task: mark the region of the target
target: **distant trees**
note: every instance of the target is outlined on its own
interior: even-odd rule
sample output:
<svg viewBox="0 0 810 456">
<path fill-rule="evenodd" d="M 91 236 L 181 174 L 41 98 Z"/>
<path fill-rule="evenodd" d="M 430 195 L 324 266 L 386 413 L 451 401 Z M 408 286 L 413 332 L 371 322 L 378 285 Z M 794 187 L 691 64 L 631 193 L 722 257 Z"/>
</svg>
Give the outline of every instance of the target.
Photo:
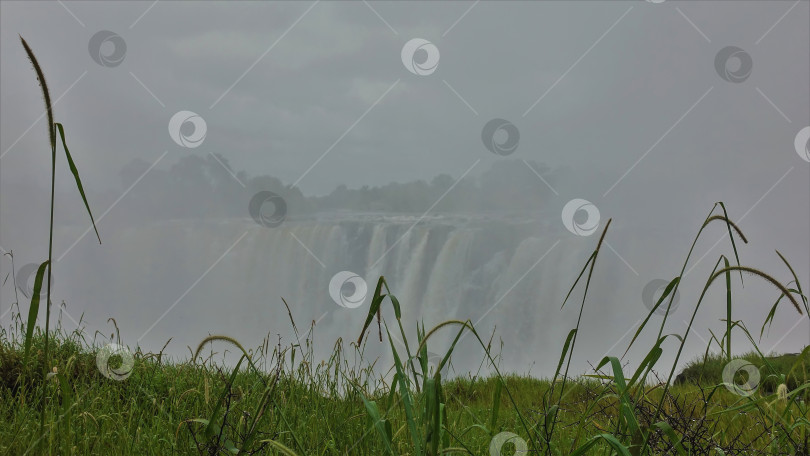
<svg viewBox="0 0 810 456">
<path fill-rule="evenodd" d="M 551 191 L 538 175 L 554 186 L 558 175 L 547 166 L 530 161 L 514 160 L 499 161 L 477 177 L 470 175 L 458 182 L 451 175 L 439 174 L 429 181 L 419 180 L 404 183 L 394 182 L 378 187 L 363 186 L 352 190 L 342 183 L 326 196 L 306 196 L 298 189 L 284 184 L 279 178 L 266 175 L 250 177 L 243 171 L 233 172 L 224 156 L 190 156 L 182 158 L 167 170 L 149 169 L 150 164 L 142 159 L 134 159 L 120 170 L 119 174 L 124 188 L 129 188 L 138 178 L 143 181 L 126 201 L 127 211 L 134 215 L 159 218 L 248 217 L 247 204 L 251 197 L 259 191 L 271 191 L 285 198 L 290 216 L 324 211 L 345 210 L 358 212 L 422 213 L 435 204 L 433 213 L 464 212 L 524 213 L 542 209 Z"/>
<path fill-rule="evenodd" d="M 142 159 L 136 158 L 122 168 L 119 173 L 124 188 L 129 188 L 136 180 L 141 179 L 136 189 L 124 202 L 128 212 L 133 214 L 164 218 L 199 218 L 215 216 L 230 216 L 241 215 L 244 209 L 236 207 L 233 203 L 244 198 L 246 192 L 223 165 L 228 166 L 226 158 L 219 156 L 215 157 L 208 155 L 203 157 L 191 155 L 182 158 L 167 170 L 153 169 L 146 172 L 151 165 Z M 244 171 L 235 173 L 236 177 L 244 182 L 249 178 Z"/>
</svg>

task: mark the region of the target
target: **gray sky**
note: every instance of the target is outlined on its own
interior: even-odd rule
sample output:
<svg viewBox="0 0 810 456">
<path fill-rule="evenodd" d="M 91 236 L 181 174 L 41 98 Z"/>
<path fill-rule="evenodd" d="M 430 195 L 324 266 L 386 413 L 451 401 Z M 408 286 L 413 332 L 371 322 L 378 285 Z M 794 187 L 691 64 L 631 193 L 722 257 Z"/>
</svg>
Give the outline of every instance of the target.
<svg viewBox="0 0 810 456">
<path fill-rule="evenodd" d="M 486 122 L 499 116 L 517 125 L 521 134 L 517 157 L 599 171 L 605 186 L 592 191 L 602 195 L 710 88 L 711 92 L 613 190 L 617 199 L 633 193 L 643 181 L 663 169 L 680 181 L 687 175 L 699 182 L 722 166 L 737 175 L 777 180 L 784 165 L 798 164 L 794 154 L 775 161 L 777 145 L 790 151 L 793 135 L 807 123 L 807 3 L 798 4 L 774 26 L 794 2 L 602 2 L 477 3 L 449 2 L 436 4 L 383 2 L 372 5 L 393 31 L 363 2 L 283 3 L 248 2 L 235 4 L 159 2 L 152 6 L 142 3 L 3 3 L 3 160 L 16 177 L 34 166 L 22 152 L 38 145 L 36 130 L 14 143 L 41 111 L 36 87 L 16 34 L 26 37 L 43 62 L 55 99 L 68 91 L 55 108 L 57 117 L 69 125 L 73 147 L 89 155 L 81 168 L 89 183 L 118 185 L 113 171 L 136 156 L 151 162 L 169 149 L 164 167 L 181 154 L 219 152 L 229 159 L 234 169 L 275 175 L 309 193 L 325 194 L 338 184 L 359 185 L 428 178 L 442 172 L 457 176 L 480 157 L 485 162 L 499 159 L 483 149 L 479 133 Z M 180 109 L 197 112 L 209 127 L 202 146 L 192 151 L 176 146 L 167 133 L 168 120 Z M 422 77 L 409 73 L 401 62 L 400 49 L 410 38 L 423 38 L 436 44 L 441 56 L 436 72 Z M 716 52 L 732 44 L 751 54 L 755 69 L 743 84 L 728 83 L 719 78 L 713 63 Z M 87 43 L 99 29 L 118 33 L 127 45 L 122 64 L 107 69 L 91 60 Z M 302 178 L 307 169 L 331 147 L 330 152 Z"/>
<path fill-rule="evenodd" d="M 810 263 L 810 165 L 793 146 L 798 133 L 810 123 L 808 1 L 752 1 L 438 2 L 2 2 L 0 9 L 0 245 L 8 250 L 46 237 L 48 154 L 40 92 L 16 34 L 24 36 L 41 61 L 55 101 L 55 119 L 65 124 L 69 144 L 86 186 L 114 201 L 124 190 L 117 171 L 137 157 L 164 170 L 184 155 L 223 154 L 235 171 L 275 176 L 311 195 L 327 194 L 339 184 L 356 187 L 431 178 L 439 174 L 476 176 L 501 159 L 531 160 L 572 170 L 549 205 L 557 212 L 573 197 L 590 200 L 622 230 L 657 229 L 678 244 L 679 265 L 698 226 L 716 201 L 722 201 L 760 247 L 747 257 L 764 267 L 781 268 L 772 249 L 789 252 L 800 275 L 807 280 Z M 517 150 L 506 158 L 489 152 L 481 141 L 484 124 L 497 117 L 511 122 L 521 134 Z M 179 111 L 193 111 L 205 120 L 206 136 L 197 148 L 182 148 L 169 135 L 169 120 Z M 430 74 L 416 75 L 403 64 L 402 47 L 416 37 L 430 42 L 439 50 L 438 64 Z M 123 60 L 103 66 L 91 58 L 92 36 L 109 30 L 127 45 Z M 732 45 L 752 61 L 751 71 L 736 82 L 723 79 L 715 63 L 719 52 Z M 83 210 L 65 169 L 57 176 L 63 207 Z M 724 68 L 733 75 L 744 62 L 732 57 Z M 112 53 L 112 41 L 101 46 L 101 56 Z M 425 56 L 424 50 L 415 53 L 417 66 Z M 622 258 L 632 266 L 642 258 Z"/>
</svg>

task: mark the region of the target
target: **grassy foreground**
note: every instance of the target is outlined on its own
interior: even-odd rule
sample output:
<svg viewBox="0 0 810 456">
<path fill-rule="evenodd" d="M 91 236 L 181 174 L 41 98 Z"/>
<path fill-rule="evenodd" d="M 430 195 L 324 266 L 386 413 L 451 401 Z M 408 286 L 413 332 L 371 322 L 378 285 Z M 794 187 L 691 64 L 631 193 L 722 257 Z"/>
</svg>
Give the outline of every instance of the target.
<svg viewBox="0 0 810 456">
<path fill-rule="evenodd" d="M 24 377 L 23 346 L 3 331 L 0 347 L 0 454 L 101 454 L 105 455 L 234 454 L 227 447 L 244 448 L 238 454 L 386 454 L 389 450 L 384 438 L 378 434 L 364 401 L 376 401 L 391 429 L 391 450 L 396 454 L 415 454 L 407 429 L 408 420 L 401 396 L 374 379 L 369 370 L 354 369 L 338 350 L 328 362 L 314 365 L 307 360 L 311 355 L 297 346 L 283 352 L 254 350 L 256 364 L 267 374 L 242 368 L 235 374 L 210 361 L 170 362 L 158 355 L 135 353 L 133 368 L 106 377 L 97 356 L 100 347 L 87 342 L 79 332 L 67 333 L 59 329 L 51 335 L 52 357 L 48 370 L 60 373 L 44 380 Z M 687 378 L 664 394 L 660 383 L 638 388 L 641 399 L 635 403 L 633 413 L 640 425 L 648 427 L 658 401 L 665 397 L 661 420 L 671 428 L 685 454 L 805 454 L 808 411 L 803 393 L 782 398 L 764 382 L 750 397 L 734 394 L 721 384 L 723 358 L 696 359 L 683 373 Z M 549 415 L 544 407 L 551 381 L 507 375 L 503 377 L 453 379 L 442 384 L 445 420 L 441 428 L 448 441 L 444 454 L 511 455 L 532 438 L 522 430 L 520 419 L 528 419 L 538 431 Z M 550 442 L 551 454 L 568 454 L 592 436 L 614 432 L 621 420 L 619 392 L 614 382 L 581 377 L 553 394 L 561 396 L 557 429 Z M 680 454 L 665 427 L 650 438 L 652 454 Z M 804 384 L 810 371 L 803 366 L 809 355 L 776 365 L 785 376 L 799 362 L 788 383 Z M 274 385 L 271 402 L 264 410 L 250 448 L 244 446 L 269 384 Z M 37 373 L 44 362 L 44 335 L 38 330 L 32 343 L 36 355 L 27 367 Z M 38 399 L 43 393 L 46 399 L 46 433 L 40 435 L 38 419 L 42 411 Z M 608 443 L 594 446 L 587 454 L 616 453 Z M 220 424 L 214 434 L 206 436 L 207 419 L 218 416 Z M 415 409 L 430 400 L 427 393 L 412 393 Z M 114 354 L 108 361 L 111 369 L 122 369 L 123 356 Z M 768 369 L 755 352 L 745 356 L 764 372 Z M 497 449 L 492 444 L 512 436 L 514 432 L 521 440 L 507 441 Z M 293 369 L 289 361 L 293 351 L 302 360 Z M 503 391 L 508 388 L 516 409 Z M 62 374 L 68 385 L 59 384 Z"/>
<path fill-rule="evenodd" d="M 134 366 L 118 379 L 105 376 L 97 360 L 98 347 L 92 348 L 79 334 L 59 331 L 52 335 L 51 365 L 69 381 L 65 390 L 55 374 L 46 380 L 18 381 L 25 368 L 22 364 L 23 348 L 3 333 L 0 350 L 0 454 L 93 454 L 152 455 L 175 454 L 234 454 L 226 447 L 242 448 L 269 383 L 275 384 L 271 404 L 266 408 L 252 446 L 239 454 L 387 454 L 387 443 L 375 431 L 360 389 L 334 374 L 349 367 L 339 351 L 324 364 L 299 363 L 293 370 L 288 362 L 279 364 L 278 352 L 270 353 L 258 363 L 270 368 L 266 374 L 240 369 L 236 375 L 209 361 L 169 362 L 157 355 L 134 354 Z M 807 409 L 802 394 L 780 399 L 775 391 L 767 391 L 765 382 L 752 396 L 743 397 L 720 385 L 723 360 L 717 358 L 699 359 L 683 372 L 691 378 L 668 390 L 661 419 L 670 425 L 687 454 L 805 454 Z M 552 390 L 550 381 L 523 377 L 458 378 L 442 384 L 447 422 L 441 423 L 450 443 L 445 454 L 517 454 L 515 446 L 531 439 L 521 428 L 520 415 L 534 423 L 545 419 L 544 396 Z M 558 416 L 558 429 L 551 440 L 552 454 L 567 454 L 591 436 L 614 431 L 620 419 L 618 392 L 613 382 L 582 378 L 566 384 Z M 381 410 L 389 410 L 385 421 L 391 424 L 393 453 L 414 454 L 407 428 L 408 417 L 399 394 L 383 389 L 367 393 L 366 401 L 375 401 Z M 650 419 L 664 391 L 660 384 L 640 388 L 643 399 L 635 404 L 634 413 L 641 424 Z M 650 440 L 655 454 L 679 454 L 663 429 Z M 33 342 L 35 372 L 43 361 L 44 334 L 37 332 Z M 516 433 L 522 441 L 506 442 L 501 448 L 491 448 L 494 437 L 504 432 Z M 354 370 L 349 377 L 370 389 L 374 381 L 370 371 Z M 44 393 L 47 402 L 45 435 L 39 433 L 38 421 L 41 410 L 37 398 Z M 206 438 L 207 421 L 219 407 L 220 432 Z M 593 447 L 588 454 L 611 454 L 614 450 L 606 444 Z M 415 406 L 430 400 L 424 392 L 412 394 Z M 122 356 L 114 354 L 109 360 L 110 368 L 121 368 Z M 513 409 L 503 389 L 507 387 L 519 409 Z M 692 383 L 691 375 L 703 375 L 700 386 Z M 746 357 L 764 369 L 754 353 Z M 298 357 L 309 355 L 295 347 Z M 804 383 L 809 371 L 799 373 Z"/>
</svg>

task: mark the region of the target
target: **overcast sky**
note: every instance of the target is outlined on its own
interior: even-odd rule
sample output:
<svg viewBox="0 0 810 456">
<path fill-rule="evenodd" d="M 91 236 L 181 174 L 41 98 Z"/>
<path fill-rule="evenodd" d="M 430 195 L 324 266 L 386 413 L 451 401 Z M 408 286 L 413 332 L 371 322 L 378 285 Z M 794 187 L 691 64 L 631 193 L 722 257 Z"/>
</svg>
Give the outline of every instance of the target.
<svg viewBox="0 0 810 456">
<path fill-rule="evenodd" d="M 762 1 L 380 2 L 1 2 L 0 9 L 0 244 L 8 250 L 43 237 L 50 173 L 40 90 L 17 36 L 24 36 L 42 63 L 54 99 L 56 120 L 65 124 L 69 144 L 86 187 L 113 200 L 125 191 L 117 172 L 136 157 L 164 170 L 183 156 L 221 154 L 235 171 L 272 175 L 312 196 L 326 194 L 340 184 L 356 187 L 431 178 L 443 172 L 457 178 L 478 175 L 499 160 L 530 160 L 571 171 L 551 205 L 556 211 L 572 198 L 588 199 L 621 227 L 640 226 L 664 230 L 676 225 L 691 237 L 716 200 L 726 202 L 730 212 L 761 244 L 765 266 L 779 266 L 772 249 L 791 253 L 803 278 L 810 272 L 810 152 L 795 145 L 810 122 L 809 1 Z M 495 133 L 495 144 L 520 139 L 509 155 L 492 154 L 482 139 L 486 124 L 504 118 L 510 126 Z M 64 168 L 57 181 L 66 207 L 83 210 Z M 180 111 L 190 111 L 205 121 L 194 128 L 188 121 L 172 138 L 169 120 Z"/>
</svg>

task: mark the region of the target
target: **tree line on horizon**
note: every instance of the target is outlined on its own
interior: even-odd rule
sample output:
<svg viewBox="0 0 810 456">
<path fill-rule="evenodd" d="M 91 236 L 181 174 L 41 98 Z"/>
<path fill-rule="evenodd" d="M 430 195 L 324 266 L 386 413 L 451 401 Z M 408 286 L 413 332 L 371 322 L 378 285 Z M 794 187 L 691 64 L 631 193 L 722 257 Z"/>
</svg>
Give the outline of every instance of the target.
<svg viewBox="0 0 810 456">
<path fill-rule="evenodd" d="M 227 159 L 220 155 L 185 156 L 165 170 L 155 168 L 144 174 L 150 165 L 146 160 L 135 159 L 123 166 L 119 173 L 123 189 L 128 188 L 137 178 L 142 179 L 122 203 L 125 213 L 157 219 L 230 217 L 249 217 L 247 206 L 252 196 L 261 191 L 270 191 L 282 197 L 286 203 L 289 216 L 339 211 L 379 213 L 423 213 L 435 203 L 432 213 L 524 213 L 542 210 L 546 202 L 554 194 L 537 174 L 553 186 L 567 173 L 567 169 L 553 170 L 544 164 L 533 161 L 509 160 L 498 161 L 477 176 L 469 175 L 459 181 L 447 174 L 439 174 L 428 181 L 420 179 L 408 182 L 393 182 L 379 186 L 364 185 L 353 189 L 342 183 L 326 196 L 310 196 L 270 175 L 249 176 L 245 171 L 229 172 Z"/>
</svg>

